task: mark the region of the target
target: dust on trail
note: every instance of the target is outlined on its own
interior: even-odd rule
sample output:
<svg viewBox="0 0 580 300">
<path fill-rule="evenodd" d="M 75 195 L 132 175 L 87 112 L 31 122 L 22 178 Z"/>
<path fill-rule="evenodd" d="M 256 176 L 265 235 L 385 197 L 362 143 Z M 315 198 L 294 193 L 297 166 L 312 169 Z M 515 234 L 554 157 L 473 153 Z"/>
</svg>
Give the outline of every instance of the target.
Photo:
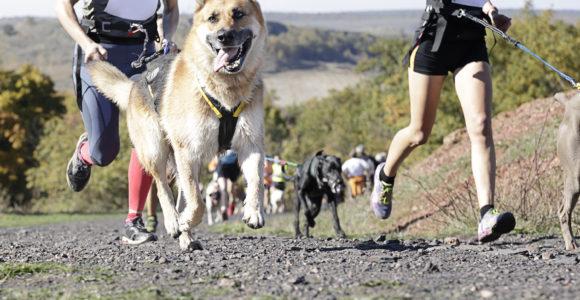
<svg viewBox="0 0 580 300">
<path fill-rule="evenodd" d="M 256 297 L 311 298 L 439 298 L 482 298 L 505 299 L 536 298 L 572 299 L 580 297 L 579 275 L 580 271 L 580 253 L 566 253 L 561 238 L 511 235 L 491 245 L 477 245 L 468 241 L 412 240 L 367 240 L 305 239 L 299 240 L 277 237 L 242 237 L 211 234 L 202 229 L 195 234 L 206 250 L 184 253 L 180 252 L 176 241 L 164 236 L 158 242 L 137 246 L 121 245 L 119 241 L 119 219 L 30 228 L 0 229 L 0 298 L 86 298 L 90 297 L 121 298 L 252 298 Z M 10 275 L 1 271 L 28 263 L 33 265 L 50 262 L 54 269 L 32 274 Z"/>
</svg>

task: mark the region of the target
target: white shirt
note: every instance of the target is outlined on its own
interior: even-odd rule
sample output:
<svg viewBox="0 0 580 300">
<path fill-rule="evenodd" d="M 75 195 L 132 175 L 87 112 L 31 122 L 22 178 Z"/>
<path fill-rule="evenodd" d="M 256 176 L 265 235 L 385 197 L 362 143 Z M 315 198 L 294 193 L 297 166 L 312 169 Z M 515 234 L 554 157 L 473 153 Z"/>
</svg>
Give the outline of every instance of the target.
<svg viewBox="0 0 580 300">
<path fill-rule="evenodd" d="M 342 170 L 343 172 L 347 177 L 364 176 L 366 175 L 366 172 L 368 172 L 370 168 L 367 162 L 364 160 L 360 158 L 351 158 L 344 162 L 342 166 Z"/>
<path fill-rule="evenodd" d="M 159 0 L 109 0 L 105 10 L 106 13 L 125 19 L 130 20 L 141 21 L 146 20 L 155 15 L 158 7 Z"/>
<path fill-rule="evenodd" d="M 483 7 L 483 5 L 488 1 L 486 0 L 452 0 L 452 3 L 457 4 L 475 7 Z"/>
</svg>

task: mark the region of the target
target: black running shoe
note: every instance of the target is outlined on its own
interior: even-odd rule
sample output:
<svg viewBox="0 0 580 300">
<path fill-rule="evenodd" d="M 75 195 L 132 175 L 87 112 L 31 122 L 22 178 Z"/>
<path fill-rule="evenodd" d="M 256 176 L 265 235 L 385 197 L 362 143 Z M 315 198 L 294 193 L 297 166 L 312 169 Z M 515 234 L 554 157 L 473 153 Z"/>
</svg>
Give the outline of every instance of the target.
<svg viewBox="0 0 580 300">
<path fill-rule="evenodd" d="M 141 217 L 137 217 L 137 218 L 130 222 L 126 222 L 124 226 L 124 235 L 122 238 L 122 242 L 126 244 L 136 245 L 141 244 L 146 242 L 155 241 L 157 240 L 157 236 L 154 234 L 147 231 L 144 225 L 143 221 Z"/>
<path fill-rule="evenodd" d="M 82 143 L 88 141 L 87 133 L 83 133 L 80 137 L 78 141 L 74 152 L 70 160 L 67 167 L 67 182 L 70 188 L 75 192 L 79 192 L 83 190 L 87 184 L 90 178 L 91 172 L 91 166 L 86 164 L 80 157 L 80 147 Z"/>
<path fill-rule="evenodd" d="M 496 240 L 502 235 L 511 232 L 515 228 L 516 222 L 514 215 L 510 212 L 506 212 L 502 213 L 495 209 L 491 209 L 484 215 L 479 224 L 478 231 L 478 240 L 483 243 L 491 242 Z"/>
</svg>

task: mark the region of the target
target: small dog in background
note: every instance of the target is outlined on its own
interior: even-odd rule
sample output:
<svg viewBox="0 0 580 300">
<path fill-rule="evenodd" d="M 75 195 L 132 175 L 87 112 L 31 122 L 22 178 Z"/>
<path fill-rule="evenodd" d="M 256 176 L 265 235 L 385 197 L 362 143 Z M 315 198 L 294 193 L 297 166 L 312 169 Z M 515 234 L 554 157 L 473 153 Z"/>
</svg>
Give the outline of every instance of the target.
<svg viewBox="0 0 580 300">
<path fill-rule="evenodd" d="M 342 238 L 347 236 L 341 228 L 337 211 L 337 204 L 342 201 L 345 185 L 341 173 L 341 159 L 335 156 L 327 155 L 320 151 L 313 156 L 307 159 L 303 165 L 298 169 L 294 180 L 296 192 L 295 205 L 295 220 L 294 225 L 296 238 L 301 237 L 300 224 L 299 217 L 301 206 L 304 206 L 304 212 L 306 220 L 304 228 L 304 233 L 306 237 L 310 237 L 308 228 L 316 226 L 314 219 L 319 215 L 323 198 L 325 195 L 333 216 L 334 228 L 337 235 Z"/>
<path fill-rule="evenodd" d="M 219 185 L 216 180 L 212 180 L 206 187 L 205 199 L 207 218 L 207 222 L 209 226 L 211 226 L 218 222 L 222 221 L 222 218 L 220 210 L 220 206 L 221 194 L 220 190 Z"/>
<path fill-rule="evenodd" d="M 559 210 L 560 225 L 565 243 L 566 250 L 576 250 L 577 247 L 572 230 L 572 213 L 578 201 L 580 193 L 580 92 L 577 92 L 570 96 L 560 93 L 555 96 L 556 100 L 565 106 L 565 111 L 564 116 L 559 128 L 557 143 L 560 162 L 565 174 L 565 181 L 562 201 Z"/>
</svg>

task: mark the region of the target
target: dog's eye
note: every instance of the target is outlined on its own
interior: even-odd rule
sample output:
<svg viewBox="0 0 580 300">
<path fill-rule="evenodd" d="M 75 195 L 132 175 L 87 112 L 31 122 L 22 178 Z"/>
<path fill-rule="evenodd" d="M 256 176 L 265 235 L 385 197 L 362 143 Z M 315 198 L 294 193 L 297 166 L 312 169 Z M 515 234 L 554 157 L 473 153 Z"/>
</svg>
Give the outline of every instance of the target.
<svg viewBox="0 0 580 300">
<path fill-rule="evenodd" d="M 216 15 L 215 13 L 211 15 L 208 19 L 209 22 L 214 24 L 218 22 L 218 18 L 217 13 Z"/>
<path fill-rule="evenodd" d="M 239 10 L 234 10 L 233 12 L 233 16 L 234 20 L 238 20 L 242 19 L 245 15 L 245 13 Z"/>
</svg>

